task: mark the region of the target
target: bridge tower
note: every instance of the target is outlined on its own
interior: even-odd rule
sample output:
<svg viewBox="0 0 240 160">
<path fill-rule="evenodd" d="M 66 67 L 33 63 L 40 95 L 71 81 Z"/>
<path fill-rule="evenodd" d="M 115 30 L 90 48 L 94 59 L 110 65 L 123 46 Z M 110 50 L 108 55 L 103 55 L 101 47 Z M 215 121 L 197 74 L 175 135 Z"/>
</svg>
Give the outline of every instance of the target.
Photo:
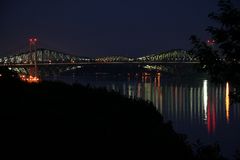
<svg viewBox="0 0 240 160">
<path fill-rule="evenodd" d="M 29 41 L 29 50 L 30 54 L 33 53 L 34 55 L 34 77 L 37 77 L 38 76 L 37 65 L 37 49 L 36 45 L 37 41 L 37 38 L 30 38 Z"/>
</svg>

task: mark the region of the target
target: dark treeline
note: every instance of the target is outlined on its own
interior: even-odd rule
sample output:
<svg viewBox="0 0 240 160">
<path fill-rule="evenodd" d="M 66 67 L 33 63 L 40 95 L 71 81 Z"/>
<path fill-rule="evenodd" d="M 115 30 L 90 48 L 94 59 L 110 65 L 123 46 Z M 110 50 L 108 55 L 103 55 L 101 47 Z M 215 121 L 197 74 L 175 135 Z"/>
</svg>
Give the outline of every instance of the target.
<svg viewBox="0 0 240 160">
<path fill-rule="evenodd" d="M 200 62 L 200 66 L 201 70 L 209 74 L 211 78 L 215 83 L 224 82 L 228 81 L 233 88 L 236 88 L 235 91 L 231 91 L 231 95 L 230 96 L 233 102 L 240 102 L 240 92 L 239 90 L 240 74 L 239 70 L 240 64 L 240 10 L 239 6 L 235 6 L 230 0 L 219 0 L 218 4 L 218 8 L 219 8 L 217 12 L 210 13 L 208 17 L 215 22 L 216 25 L 207 27 L 206 31 L 210 34 L 211 38 L 207 42 L 200 39 L 195 36 L 191 36 L 191 40 L 193 45 L 191 51 L 195 56 L 199 58 Z"/>
<path fill-rule="evenodd" d="M 164 122 L 163 117 L 156 111 L 154 106 L 150 103 L 142 100 L 135 100 L 129 99 L 114 92 L 108 92 L 104 89 L 98 89 L 82 86 L 77 84 L 73 85 L 69 85 L 59 82 L 43 82 L 36 84 L 27 84 L 19 80 L 10 72 L 5 69 L 1 69 L 0 76 L 1 99 L 0 116 L 1 134 L 3 138 L 2 145 L 19 150 L 25 145 L 29 146 L 27 150 L 41 148 L 60 151 L 73 148 L 79 152 L 87 151 L 93 154 L 100 150 L 102 154 L 114 153 L 117 155 L 125 155 L 129 153 L 139 156 L 146 155 L 153 156 L 157 156 L 161 159 L 223 159 L 220 155 L 218 145 L 206 146 L 202 145 L 195 149 L 186 141 L 186 136 L 176 133 L 173 129 L 171 123 Z"/>
</svg>

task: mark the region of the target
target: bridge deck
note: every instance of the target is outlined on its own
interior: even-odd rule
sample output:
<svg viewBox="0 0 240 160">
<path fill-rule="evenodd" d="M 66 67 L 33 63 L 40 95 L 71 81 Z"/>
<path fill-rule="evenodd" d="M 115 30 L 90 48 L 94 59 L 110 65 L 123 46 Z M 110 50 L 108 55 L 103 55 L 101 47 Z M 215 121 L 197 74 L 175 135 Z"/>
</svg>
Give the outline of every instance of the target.
<svg viewBox="0 0 240 160">
<path fill-rule="evenodd" d="M 184 64 L 182 63 L 187 64 L 196 64 L 200 62 L 79 62 L 77 63 L 39 63 L 36 65 L 41 66 L 47 66 L 64 65 L 77 65 L 94 64 Z M 21 67 L 34 66 L 34 64 L 0 64 L 0 66 L 13 67 Z"/>
</svg>

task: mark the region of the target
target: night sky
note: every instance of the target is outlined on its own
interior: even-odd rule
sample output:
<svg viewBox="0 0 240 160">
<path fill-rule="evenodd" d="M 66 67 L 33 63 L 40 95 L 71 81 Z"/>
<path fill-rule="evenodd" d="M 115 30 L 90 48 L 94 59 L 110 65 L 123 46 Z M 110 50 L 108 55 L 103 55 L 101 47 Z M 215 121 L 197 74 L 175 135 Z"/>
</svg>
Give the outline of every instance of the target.
<svg viewBox="0 0 240 160">
<path fill-rule="evenodd" d="M 217 0 L 0 0 L 0 56 L 7 55 L 28 48 L 27 39 L 33 35 L 38 37 L 39 41 L 39 47 L 44 47 L 78 55 L 93 57 L 103 55 L 117 55 L 138 56 L 161 51 L 180 48 L 183 49 L 190 49 L 190 43 L 189 38 L 193 33 L 204 39 L 208 37 L 204 30 L 207 26 L 213 24 L 211 20 L 206 16 L 211 12 L 217 10 Z"/>
</svg>

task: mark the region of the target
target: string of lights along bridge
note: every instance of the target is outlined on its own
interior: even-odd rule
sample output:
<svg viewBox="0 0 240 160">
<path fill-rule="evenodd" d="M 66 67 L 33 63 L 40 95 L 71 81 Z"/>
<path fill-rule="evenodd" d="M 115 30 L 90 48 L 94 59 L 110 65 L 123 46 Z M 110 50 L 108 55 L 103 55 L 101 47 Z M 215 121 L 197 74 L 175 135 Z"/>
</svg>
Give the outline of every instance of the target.
<svg viewBox="0 0 240 160">
<path fill-rule="evenodd" d="M 188 52 L 183 50 L 172 50 L 144 56 L 140 57 L 134 57 L 136 58 L 131 57 L 117 56 L 106 56 L 91 58 L 83 56 L 79 56 L 71 54 L 67 54 L 62 52 L 50 49 L 37 47 L 38 39 L 34 37 L 29 39 L 29 50 L 27 51 L 3 57 L 0 57 L 0 65 L 11 66 L 17 65 L 20 66 L 32 65 L 35 66 L 35 75 L 37 75 L 37 65 L 61 65 L 84 63 L 121 63 L 121 62 L 126 63 L 137 63 L 141 62 L 154 63 L 191 63 L 198 62 L 197 58 L 196 58 Z"/>
</svg>

